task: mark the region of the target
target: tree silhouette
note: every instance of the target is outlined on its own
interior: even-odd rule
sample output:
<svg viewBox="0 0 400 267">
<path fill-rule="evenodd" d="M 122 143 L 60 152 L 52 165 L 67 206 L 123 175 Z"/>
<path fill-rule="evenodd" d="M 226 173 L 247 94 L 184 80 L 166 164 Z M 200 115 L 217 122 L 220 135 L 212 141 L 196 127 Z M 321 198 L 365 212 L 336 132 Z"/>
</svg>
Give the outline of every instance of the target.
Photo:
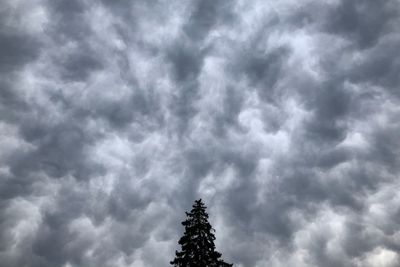
<svg viewBox="0 0 400 267">
<path fill-rule="evenodd" d="M 181 246 L 181 252 L 176 251 L 176 256 L 174 260 L 169 263 L 177 267 L 224 267 L 233 266 L 233 264 L 229 264 L 220 259 L 221 254 L 215 250 L 214 240 L 215 240 L 214 230 L 208 220 L 208 215 L 206 212 L 206 207 L 201 199 L 195 201 L 191 212 L 186 212 L 187 219 L 181 223 L 185 228 L 184 235 L 180 238 L 179 243 Z"/>
</svg>

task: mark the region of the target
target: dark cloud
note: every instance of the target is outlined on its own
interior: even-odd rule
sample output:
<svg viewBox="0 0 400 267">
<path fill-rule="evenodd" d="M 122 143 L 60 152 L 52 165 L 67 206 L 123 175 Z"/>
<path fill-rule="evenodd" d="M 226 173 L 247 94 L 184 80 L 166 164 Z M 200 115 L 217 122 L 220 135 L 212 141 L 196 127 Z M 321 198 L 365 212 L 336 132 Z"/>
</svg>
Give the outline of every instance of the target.
<svg viewBox="0 0 400 267">
<path fill-rule="evenodd" d="M 39 52 L 39 42 L 34 38 L 30 36 L 16 33 L 0 33 L 0 63 L 0 70 L 3 74 L 14 70 L 33 60 L 38 56 Z"/>
<path fill-rule="evenodd" d="M 85 53 L 78 52 L 78 53 L 71 55 L 67 56 L 66 61 L 60 64 L 64 65 L 64 69 L 62 72 L 62 78 L 66 80 L 70 79 L 79 81 L 81 80 L 85 80 L 90 73 L 94 70 L 98 69 L 102 67 L 101 63 L 96 59 L 96 55 L 92 55 Z"/>
<path fill-rule="evenodd" d="M 343 35 L 362 48 L 366 48 L 375 44 L 381 36 L 387 34 L 390 26 L 390 22 L 397 17 L 396 3 L 393 1 L 340 1 L 339 5 L 330 11 L 328 16 L 326 28 L 329 31 L 339 35 Z"/>
<path fill-rule="evenodd" d="M 90 25 L 84 21 L 88 19 L 86 18 L 84 13 L 86 9 L 86 7 L 83 1 L 76 0 L 70 1 L 60 0 L 55 1 L 48 1 L 48 10 L 51 14 L 51 18 L 55 23 L 49 26 L 47 30 L 52 32 L 52 37 L 56 40 L 62 44 L 63 43 L 74 40 L 79 42 L 85 40 L 85 37 L 91 33 Z"/>
<path fill-rule="evenodd" d="M 399 131 L 399 33 L 399 4 L 395 1 L 310 1 L 293 5 L 292 1 L 247 3 L 218 1 L 102 1 L 95 4 L 84 1 L 51 1 L 35 0 L 28 3 L 6 1 L 0 10 L 0 174 L 0 266 L 82 267 L 109 266 L 168 266 L 182 231 L 180 223 L 195 198 L 203 198 L 208 206 L 212 225 L 216 228 L 217 246 L 227 261 L 239 266 L 342 266 L 393 267 L 399 265 L 399 213 L 398 182 L 400 146 Z"/>
</svg>

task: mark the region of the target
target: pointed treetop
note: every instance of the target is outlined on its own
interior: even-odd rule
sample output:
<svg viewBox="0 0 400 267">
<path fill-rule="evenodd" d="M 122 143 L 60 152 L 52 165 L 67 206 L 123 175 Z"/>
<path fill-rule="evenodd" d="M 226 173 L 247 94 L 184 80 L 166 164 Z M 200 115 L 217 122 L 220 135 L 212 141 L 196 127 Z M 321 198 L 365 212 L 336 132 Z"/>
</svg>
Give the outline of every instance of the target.
<svg viewBox="0 0 400 267">
<path fill-rule="evenodd" d="M 181 223 L 185 228 L 184 234 L 180 239 L 178 243 L 180 244 L 182 248 L 180 252 L 176 251 L 176 256 L 174 260 L 170 262 L 172 265 L 182 267 L 209 267 L 232 266 L 232 264 L 227 264 L 221 258 L 221 253 L 215 250 L 214 240 L 215 240 L 214 230 L 209 222 L 205 204 L 200 200 L 196 200 L 191 211 L 186 213 L 187 219 Z"/>
</svg>

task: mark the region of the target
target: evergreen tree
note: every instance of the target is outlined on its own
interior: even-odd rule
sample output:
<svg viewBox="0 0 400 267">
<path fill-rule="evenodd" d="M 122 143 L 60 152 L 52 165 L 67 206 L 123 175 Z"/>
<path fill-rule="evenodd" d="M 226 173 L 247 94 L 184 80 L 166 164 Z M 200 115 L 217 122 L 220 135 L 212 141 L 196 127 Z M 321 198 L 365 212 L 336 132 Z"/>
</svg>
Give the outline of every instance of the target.
<svg viewBox="0 0 400 267">
<path fill-rule="evenodd" d="M 215 250 L 214 240 L 215 240 L 214 230 L 208 221 L 208 215 L 206 212 L 206 207 L 201 199 L 195 201 L 195 203 L 191 212 L 186 212 L 187 219 L 181 223 L 185 228 L 184 235 L 180 238 L 179 243 L 182 248 L 180 252 L 176 251 L 176 256 L 174 260 L 169 263 L 177 267 L 218 267 L 233 266 L 233 264 L 229 264 L 220 259 L 221 254 Z"/>
</svg>

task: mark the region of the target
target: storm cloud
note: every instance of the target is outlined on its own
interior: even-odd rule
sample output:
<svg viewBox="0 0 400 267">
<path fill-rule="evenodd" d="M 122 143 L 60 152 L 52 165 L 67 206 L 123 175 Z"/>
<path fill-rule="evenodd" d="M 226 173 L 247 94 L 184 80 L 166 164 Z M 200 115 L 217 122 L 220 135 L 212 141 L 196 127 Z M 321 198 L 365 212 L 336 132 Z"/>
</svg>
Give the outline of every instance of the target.
<svg viewBox="0 0 400 267">
<path fill-rule="evenodd" d="M 0 8 L 0 267 L 114 267 L 169 266 L 183 231 L 180 223 L 195 199 L 202 198 L 208 207 L 211 223 L 216 230 L 216 245 L 226 261 L 238 267 L 288 266 L 361 267 L 394 267 L 400 265 L 400 75 L 400 3 L 395 0 L 224 1 L 220 0 L 164 1 L 115 1 L 43 0 L 19 1 L 5 0 Z"/>
</svg>

